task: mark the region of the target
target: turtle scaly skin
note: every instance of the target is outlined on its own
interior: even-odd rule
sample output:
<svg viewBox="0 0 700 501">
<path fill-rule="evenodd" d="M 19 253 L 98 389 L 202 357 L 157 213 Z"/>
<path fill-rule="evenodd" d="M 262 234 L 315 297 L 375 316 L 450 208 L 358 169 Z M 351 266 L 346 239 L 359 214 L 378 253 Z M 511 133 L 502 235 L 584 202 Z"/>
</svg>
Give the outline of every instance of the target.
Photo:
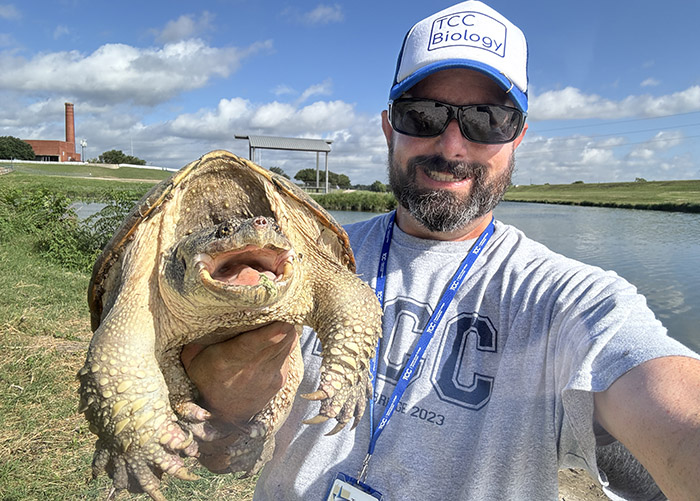
<svg viewBox="0 0 700 501">
<path fill-rule="evenodd" d="M 95 264 L 89 292 L 94 334 L 84 367 L 79 371 L 81 408 L 98 438 L 93 463 L 93 475 L 105 470 L 114 479 L 114 488 L 149 493 L 153 499 L 164 499 L 158 487 L 164 472 L 185 479 L 196 479 L 183 465 L 182 456 L 199 456 L 202 463 L 213 471 L 255 473 L 269 459 L 274 448 L 274 434 L 287 417 L 304 369 L 298 349 L 290 355 L 290 370 L 285 386 L 253 419 L 247 429 L 225 438 L 206 430 L 211 414 L 197 405 L 197 393 L 180 362 L 180 350 L 187 343 L 211 344 L 276 321 L 312 326 L 321 340 L 323 360 L 318 390 L 303 397 L 320 401 L 319 415 L 307 422 L 314 424 L 333 419 L 337 422 L 331 433 L 339 432 L 351 419 L 359 420 L 371 391 L 368 368 L 381 330 L 381 310 L 372 290 L 354 274 L 354 259 L 345 233 L 323 209 L 285 179 L 228 152 L 215 151 L 188 165 L 152 190 L 136 206 Z"/>
</svg>

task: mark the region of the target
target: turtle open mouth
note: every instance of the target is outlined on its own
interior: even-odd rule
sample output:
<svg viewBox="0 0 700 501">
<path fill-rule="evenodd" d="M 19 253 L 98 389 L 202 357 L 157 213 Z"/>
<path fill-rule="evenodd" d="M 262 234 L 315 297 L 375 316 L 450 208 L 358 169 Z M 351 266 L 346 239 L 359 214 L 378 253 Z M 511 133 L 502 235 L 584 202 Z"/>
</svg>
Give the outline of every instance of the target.
<svg viewBox="0 0 700 501">
<path fill-rule="evenodd" d="M 253 245 L 249 245 L 242 249 L 228 251 L 213 255 L 202 253 L 195 255 L 195 265 L 205 286 L 218 289 L 236 287 L 252 287 L 273 284 L 284 286 L 288 279 L 292 276 L 293 270 L 294 251 L 268 246 L 261 248 Z"/>
</svg>

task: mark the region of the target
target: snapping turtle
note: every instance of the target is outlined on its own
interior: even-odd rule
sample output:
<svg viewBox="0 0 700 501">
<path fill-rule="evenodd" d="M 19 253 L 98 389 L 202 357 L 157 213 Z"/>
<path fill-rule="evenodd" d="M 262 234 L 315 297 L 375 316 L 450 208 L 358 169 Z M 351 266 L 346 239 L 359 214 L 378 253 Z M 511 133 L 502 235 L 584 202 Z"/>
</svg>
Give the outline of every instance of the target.
<svg viewBox="0 0 700 501">
<path fill-rule="evenodd" d="M 114 479 L 114 488 L 148 492 L 154 499 L 163 499 L 158 487 L 163 473 L 193 480 L 180 455 L 198 456 L 198 441 L 216 451 L 217 441 L 208 444 L 204 426 L 211 415 L 196 404 L 197 395 L 180 362 L 181 347 L 190 342 L 214 343 L 278 320 L 315 328 L 324 350 L 319 389 L 303 397 L 321 401 L 319 415 L 306 422 L 316 424 L 335 417 L 335 433 L 354 417 L 357 424 L 371 390 L 368 367 L 381 331 L 381 309 L 371 289 L 354 274 L 354 260 L 346 235 L 328 213 L 287 180 L 226 151 L 212 151 L 153 188 L 130 213 L 94 265 L 88 296 L 94 333 L 83 368 L 79 371 L 81 408 L 98 438 L 93 463 L 93 476 L 104 470 Z M 303 368 L 299 351 L 290 354 L 290 371 L 284 388 L 255 416 L 243 438 L 220 443 L 230 464 L 214 464 L 214 470 L 256 472 L 270 457 L 276 431 L 288 414 Z"/>
</svg>

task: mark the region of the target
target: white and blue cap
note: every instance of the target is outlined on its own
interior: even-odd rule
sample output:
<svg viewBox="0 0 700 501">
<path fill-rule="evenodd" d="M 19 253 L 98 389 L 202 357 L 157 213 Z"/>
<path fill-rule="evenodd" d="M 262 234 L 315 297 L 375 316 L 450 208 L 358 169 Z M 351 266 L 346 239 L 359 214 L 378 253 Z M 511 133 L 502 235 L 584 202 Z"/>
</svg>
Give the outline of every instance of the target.
<svg viewBox="0 0 700 501">
<path fill-rule="evenodd" d="M 466 68 L 481 72 L 492 78 L 509 96 L 517 108 L 526 113 L 528 109 L 527 43 L 523 32 L 499 13 L 480 1 L 469 0 L 443 10 L 415 24 L 406 35 L 399 55 L 393 84 L 390 93 L 390 100 L 396 99 L 421 80 L 438 71 L 454 68 Z"/>
</svg>

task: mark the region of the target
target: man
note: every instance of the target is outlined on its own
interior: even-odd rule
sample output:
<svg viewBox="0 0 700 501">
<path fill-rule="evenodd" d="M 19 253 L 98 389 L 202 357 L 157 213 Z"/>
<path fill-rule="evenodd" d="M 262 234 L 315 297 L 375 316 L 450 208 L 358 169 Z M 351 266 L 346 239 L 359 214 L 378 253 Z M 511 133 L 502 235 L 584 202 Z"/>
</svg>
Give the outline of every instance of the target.
<svg viewBox="0 0 700 501">
<path fill-rule="evenodd" d="M 307 426 L 298 423 L 317 414 L 317 403 L 297 399 L 289 419 L 278 435 L 275 455 L 258 480 L 255 499 L 326 499 L 333 485 L 362 491 L 370 499 L 412 499 L 557 499 L 557 469 L 569 466 L 585 468 L 613 495 L 635 490 L 629 478 L 608 486 L 605 472 L 598 470 L 596 445 L 617 440 L 633 453 L 670 499 L 696 499 L 700 490 L 700 368 L 696 354 L 672 340 L 632 286 L 614 274 L 567 259 L 530 240 L 514 228 L 492 220 L 492 211 L 509 185 L 516 150 L 527 130 L 527 47 L 523 33 L 497 12 L 477 1 L 467 1 L 440 12 L 416 24 L 406 36 L 399 57 L 389 108 L 382 113 L 382 125 L 389 149 L 389 180 L 399 203 L 395 216 L 386 214 L 348 227 L 360 274 L 371 286 L 384 289 L 383 336 L 379 352 L 372 431 L 368 411 L 357 428 L 325 438 L 333 423 Z M 286 370 L 282 361 L 298 341 L 291 326 L 275 324 L 206 349 L 187 347 L 182 358 L 207 407 L 234 423 L 243 424 L 281 386 Z M 307 332 L 300 340 L 307 369 L 299 393 L 315 391 L 321 361 L 314 336 Z M 378 278 L 378 263 L 382 252 L 388 253 L 387 275 Z M 409 365 L 410 379 L 404 393 L 395 390 Z M 440 307 L 444 313 L 436 327 L 429 317 Z M 247 394 L 246 381 L 257 381 L 254 395 Z M 381 247 L 388 230 L 393 230 L 389 247 Z M 391 415 L 385 413 L 391 398 L 396 402 Z M 463 270 L 461 283 L 453 277 L 457 268 Z"/>
</svg>

